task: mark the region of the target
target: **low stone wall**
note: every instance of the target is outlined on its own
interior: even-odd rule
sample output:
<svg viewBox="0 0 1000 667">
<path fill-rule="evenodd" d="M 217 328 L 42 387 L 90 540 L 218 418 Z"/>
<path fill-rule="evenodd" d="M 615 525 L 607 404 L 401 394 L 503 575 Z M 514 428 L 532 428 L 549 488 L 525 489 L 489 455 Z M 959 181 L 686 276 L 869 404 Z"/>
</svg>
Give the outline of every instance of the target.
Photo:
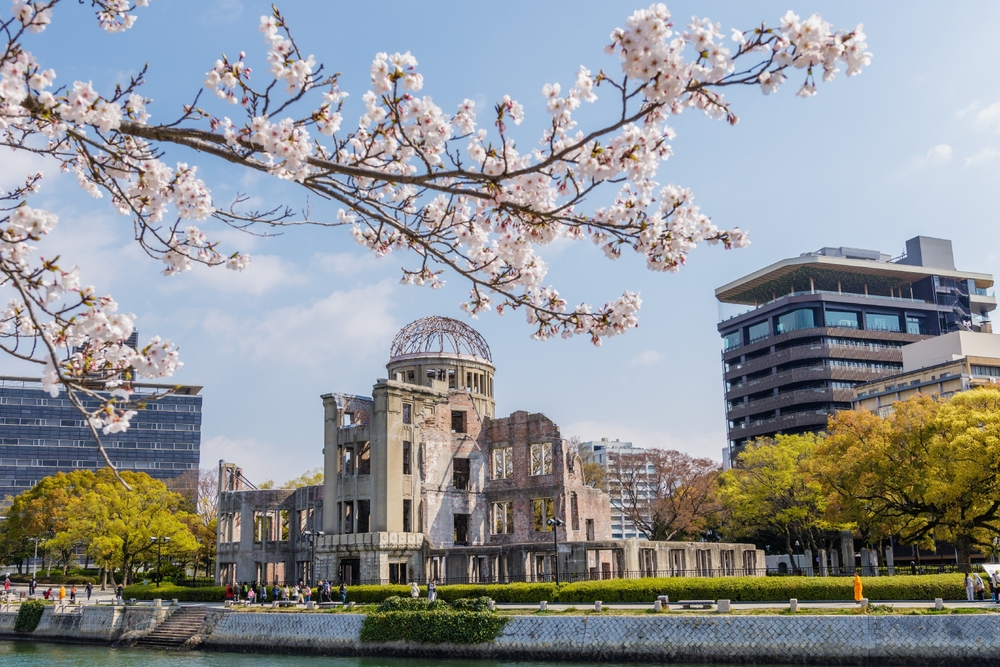
<svg viewBox="0 0 1000 667">
<path fill-rule="evenodd" d="M 276 613 L 211 610 L 190 647 L 224 651 L 341 655 L 363 655 L 632 662 L 794 663 L 867 665 L 992 664 L 1000 653 L 1000 614 L 921 616 L 786 616 L 692 615 L 669 614 L 628 616 L 514 616 L 494 643 L 473 645 L 426 645 L 397 642 L 385 644 L 361 643 L 359 637 L 363 614 L 287 612 Z M 134 638 L 158 625 L 169 613 L 168 608 L 140 607 L 86 607 L 78 613 L 55 614 L 48 606 L 35 633 L 16 636 L 12 630 L 16 613 L 0 613 L 0 639 L 18 637 L 48 640 L 110 643 Z"/>
<path fill-rule="evenodd" d="M 920 616 L 690 616 L 513 616 L 495 643 L 474 645 L 424 645 L 407 643 L 369 644 L 358 641 L 363 616 L 346 614 L 256 613 L 229 612 L 220 616 L 212 633 L 202 638 L 203 648 L 244 652 L 315 653 L 334 655 L 365 655 L 638 662 L 682 662 L 836 664 L 866 665 L 993 664 L 1000 649 L 1000 615 Z"/>
</svg>

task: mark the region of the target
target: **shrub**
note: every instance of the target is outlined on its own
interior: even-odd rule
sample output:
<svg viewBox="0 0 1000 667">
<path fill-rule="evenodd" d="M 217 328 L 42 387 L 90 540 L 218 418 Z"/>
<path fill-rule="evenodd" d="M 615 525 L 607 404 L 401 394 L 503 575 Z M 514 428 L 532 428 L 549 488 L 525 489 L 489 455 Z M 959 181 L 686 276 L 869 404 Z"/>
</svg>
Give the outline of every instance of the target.
<svg viewBox="0 0 1000 667">
<path fill-rule="evenodd" d="M 37 627 L 42 615 L 44 609 L 44 605 L 41 601 L 35 600 L 30 600 L 21 603 L 15 622 L 15 631 L 23 633 L 33 632 Z"/>
<path fill-rule="evenodd" d="M 133 585 L 125 587 L 123 595 L 125 599 L 134 598 L 138 600 L 167 599 L 175 599 L 186 602 L 222 602 L 225 598 L 225 587 L 185 587 L 168 584 L 163 584 L 158 588 L 153 584 L 149 585 Z"/>
<path fill-rule="evenodd" d="M 487 596 L 473 598 L 463 598 L 455 600 L 451 603 L 452 608 L 458 611 L 475 611 L 480 612 L 489 611 L 489 604 L 492 599 Z"/>
<path fill-rule="evenodd" d="M 71 574 L 67 575 L 55 574 L 46 577 L 43 573 L 36 574 L 36 582 L 40 585 L 85 585 L 88 583 L 97 584 L 97 578 L 92 576 L 87 576 L 80 574 Z M 11 574 L 9 577 L 12 583 L 28 584 L 31 578 L 31 574 Z"/>
<path fill-rule="evenodd" d="M 441 600 L 430 601 L 425 598 L 414 598 L 395 596 L 391 596 L 380 603 L 377 609 L 378 612 L 399 611 L 426 611 L 438 609 L 446 609 L 449 607 L 448 603 Z"/>
<path fill-rule="evenodd" d="M 366 642 L 382 642 L 404 640 L 422 643 L 481 643 L 494 641 L 509 618 L 488 612 L 437 609 L 425 611 L 379 611 L 366 615 L 362 624 L 360 639 Z"/>
</svg>

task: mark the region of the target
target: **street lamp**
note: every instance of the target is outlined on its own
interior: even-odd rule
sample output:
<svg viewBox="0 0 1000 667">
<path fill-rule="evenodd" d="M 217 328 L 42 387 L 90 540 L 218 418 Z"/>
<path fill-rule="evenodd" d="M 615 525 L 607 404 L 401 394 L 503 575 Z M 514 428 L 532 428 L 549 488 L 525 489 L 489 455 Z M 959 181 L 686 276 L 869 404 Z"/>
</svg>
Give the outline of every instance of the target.
<svg viewBox="0 0 1000 667">
<path fill-rule="evenodd" d="M 306 530 L 301 533 L 309 539 L 311 557 L 310 555 L 308 578 L 305 576 L 305 572 L 303 577 L 306 581 L 307 585 L 312 586 L 313 582 L 312 579 L 314 575 L 315 559 L 315 537 L 325 535 L 325 531 L 316 531 Z"/>
<path fill-rule="evenodd" d="M 158 588 L 162 580 L 161 569 L 161 557 L 162 555 L 161 550 L 163 543 L 169 543 L 171 539 L 168 535 L 164 537 L 151 537 L 149 541 L 157 545 L 157 580 L 156 587 Z"/>
<path fill-rule="evenodd" d="M 37 556 L 38 544 L 44 538 L 38 537 L 32 537 L 27 538 L 34 543 L 34 553 L 32 570 L 32 581 L 34 581 L 36 577 L 37 573 Z M 31 594 L 34 595 L 34 590 L 31 590 Z"/>
<path fill-rule="evenodd" d="M 558 518 L 555 517 L 548 519 L 546 523 L 552 528 L 555 553 L 553 567 L 554 565 L 554 573 L 555 583 L 559 585 L 558 553 L 558 541 L 557 528 L 564 525 L 564 521 Z"/>
</svg>

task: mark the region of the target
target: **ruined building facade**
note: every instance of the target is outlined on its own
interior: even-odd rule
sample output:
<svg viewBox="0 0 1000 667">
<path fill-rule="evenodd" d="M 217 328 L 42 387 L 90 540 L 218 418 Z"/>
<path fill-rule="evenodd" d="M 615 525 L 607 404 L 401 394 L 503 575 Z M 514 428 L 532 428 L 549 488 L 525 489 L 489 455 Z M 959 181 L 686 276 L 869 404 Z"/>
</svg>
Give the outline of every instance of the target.
<svg viewBox="0 0 1000 667">
<path fill-rule="evenodd" d="M 644 572 L 714 570 L 750 573 L 763 565 L 763 556 L 751 544 L 639 543 L 612 539 L 609 498 L 604 491 L 584 485 L 582 463 L 547 416 L 520 411 L 499 419 L 495 415 L 493 362 L 486 341 L 465 323 L 435 316 L 416 321 L 399 332 L 393 343 L 387 378 L 376 381 L 370 398 L 337 393 L 324 395 L 324 485 L 291 491 L 253 491 L 231 464 L 220 463 L 219 580 L 342 580 L 351 583 L 404 583 L 409 581 L 482 582 L 549 580 L 558 572 L 562 580 L 623 576 Z M 232 533 L 235 522 L 254 527 Z"/>
</svg>

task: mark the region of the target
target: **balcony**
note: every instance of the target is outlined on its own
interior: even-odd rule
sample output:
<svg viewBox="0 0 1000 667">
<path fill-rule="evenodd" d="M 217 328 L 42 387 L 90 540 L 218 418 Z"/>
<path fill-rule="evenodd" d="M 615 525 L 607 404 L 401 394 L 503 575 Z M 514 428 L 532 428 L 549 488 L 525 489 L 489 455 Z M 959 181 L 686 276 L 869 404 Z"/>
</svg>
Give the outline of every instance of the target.
<svg viewBox="0 0 1000 667">
<path fill-rule="evenodd" d="M 764 340 L 731 349 L 722 353 L 723 360 L 729 361 L 745 354 L 750 354 L 780 343 L 791 340 L 805 337 L 826 336 L 858 340 L 887 341 L 901 342 L 906 344 L 932 337 L 928 335 L 878 331 L 837 327 L 812 327 L 793 331 L 773 336 Z"/>
<path fill-rule="evenodd" d="M 837 402 L 850 403 L 853 397 L 853 390 L 849 389 L 822 387 L 790 391 L 740 404 L 731 407 L 727 414 L 729 419 L 738 419 L 752 414 L 772 411 L 777 409 L 784 410 L 796 405 L 811 403 L 826 403 Z"/>
<path fill-rule="evenodd" d="M 727 400 L 732 400 L 753 393 L 769 390 L 786 385 L 799 382 L 834 380 L 858 382 L 866 382 L 900 372 L 901 370 L 850 368 L 817 364 L 819 365 L 789 370 L 769 375 L 765 377 L 732 386 L 726 393 Z"/>
<path fill-rule="evenodd" d="M 831 410 L 822 409 L 813 411 L 799 412 L 741 424 L 729 429 L 729 439 L 734 440 L 775 434 L 779 431 L 802 428 L 823 428 L 827 423 L 829 416 L 835 412 Z"/>
<path fill-rule="evenodd" d="M 915 303 L 924 304 L 931 303 L 926 300 L 892 296 L 857 293 L 838 292 L 822 290 L 817 290 L 813 291 L 800 291 L 782 295 L 765 303 L 728 317 L 719 322 L 724 322 L 771 305 L 789 297 L 806 296 L 831 296 L 839 298 L 856 298 L 886 301 L 904 305 L 908 303 Z"/>
<path fill-rule="evenodd" d="M 833 358 L 842 359 L 893 362 L 902 362 L 902 353 L 900 348 L 875 348 L 862 345 L 847 345 L 820 343 L 814 343 L 785 349 L 738 364 L 732 365 L 730 370 L 725 373 L 724 378 L 728 381 L 797 360 Z"/>
</svg>

